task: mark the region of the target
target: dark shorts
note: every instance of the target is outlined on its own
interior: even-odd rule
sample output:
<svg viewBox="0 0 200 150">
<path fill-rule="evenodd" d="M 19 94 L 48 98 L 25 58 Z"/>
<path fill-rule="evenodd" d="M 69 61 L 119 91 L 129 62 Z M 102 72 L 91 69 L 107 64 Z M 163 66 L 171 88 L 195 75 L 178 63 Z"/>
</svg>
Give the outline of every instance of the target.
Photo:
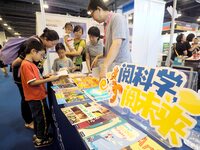
<svg viewBox="0 0 200 150">
<path fill-rule="evenodd" d="M 3 68 L 9 66 L 7 65 L 6 65 L 3 63 L 4 62 L 0 60 L 0 68 Z"/>
</svg>

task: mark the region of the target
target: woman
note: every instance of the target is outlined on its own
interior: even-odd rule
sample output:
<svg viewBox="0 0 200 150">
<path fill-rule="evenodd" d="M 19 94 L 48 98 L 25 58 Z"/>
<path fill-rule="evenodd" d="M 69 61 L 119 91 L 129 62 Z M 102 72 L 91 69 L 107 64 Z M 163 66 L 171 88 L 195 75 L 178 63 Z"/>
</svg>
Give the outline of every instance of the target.
<svg viewBox="0 0 200 150">
<path fill-rule="evenodd" d="M 74 36 L 74 48 L 72 48 L 67 42 L 66 45 L 68 48 L 70 52 L 66 52 L 67 57 L 68 56 L 71 56 L 73 59 L 73 61 L 76 66 L 76 70 L 81 70 L 82 61 L 85 61 L 85 49 L 86 45 L 85 40 L 84 40 L 81 38 L 83 34 L 83 28 L 79 25 L 78 25 L 74 27 L 74 32 L 73 30 Z"/>
<path fill-rule="evenodd" d="M 191 57 L 193 52 L 197 47 L 198 46 L 194 45 L 192 46 L 191 44 L 194 40 L 195 39 L 195 35 L 192 33 L 188 34 L 188 36 L 186 38 L 186 42 L 185 43 L 187 50 L 187 56 L 190 57 Z"/>
<path fill-rule="evenodd" d="M 8 75 L 7 68 L 6 69 L 7 65 L 6 66 L 0 58 L 0 67 L 2 71 L 3 72 L 5 77 L 9 76 Z M 2 48 L 2 47 L 0 44 L 0 52 Z"/>
<path fill-rule="evenodd" d="M 94 67 L 100 66 L 99 65 L 99 58 L 103 57 L 103 45 L 100 39 L 101 38 L 100 34 L 100 30 L 96 27 L 95 26 L 91 27 L 88 31 L 89 39 L 91 40 L 87 43 L 86 50 L 86 60 L 89 71 L 90 70 Z"/>
<path fill-rule="evenodd" d="M 19 51 L 18 53 L 18 57 L 13 61 L 12 65 L 13 71 L 13 75 L 14 81 L 17 85 L 18 88 L 21 96 L 21 110 L 22 116 L 25 122 L 25 127 L 33 129 L 34 128 L 33 123 L 32 115 L 27 101 L 25 101 L 23 90 L 21 82 L 21 78 L 19 76 L 19 69 L 22 61 L 25 57 L 25 53 L 26 43 L 25 41 L 21 46 Z M 45 28 L 42 35 L 40 37 L 36 36 L 32 36 L 35 38 L 39 40 L 43 45 L 46 49 L 54 47 L 58 42 L 59 38 L 59 37 L 56 31 L 52 30 L 50 30 L 47 28 Z M 43 70 L 43 64 L 44 63 L 40 62 L 36 64 L 40 70 L 41 74 Z"/>
</svg>

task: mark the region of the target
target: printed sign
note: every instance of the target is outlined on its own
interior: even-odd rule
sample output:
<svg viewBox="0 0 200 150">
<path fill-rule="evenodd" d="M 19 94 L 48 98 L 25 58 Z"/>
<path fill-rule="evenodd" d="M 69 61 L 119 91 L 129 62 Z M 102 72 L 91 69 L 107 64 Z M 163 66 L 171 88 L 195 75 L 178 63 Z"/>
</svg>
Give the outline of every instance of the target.
<svg viewBox="0 0 200 150">
<path fill-rule="evenodd" d="M 112 94 L 109 103 L 112 107 L 118 105 L 123 108 L 127 108 L 134 114 L 139 114 L 143 119 L 148 120 L 150 124 L 163 139 L 168 139 L 170 143 L 173 147 L 180 147 L 183 145 L 181 140 L 187 138 L 189 134 L 191 129 L 195 126 L 197 122 L 191 116 L 200 116 L 200 98 L 198 94 L 194 91 L 190 89 L 184 88 L 184 86 L 187 80 L 186 75 L 180 71 L 169 68 L 152 68 L 144 67 L 125 63 L 120 66 L 115 66 L 112 73 L 105 78 L 101 80 L 99 86 L 101 90 L 109 90 Z"/>
</svg>

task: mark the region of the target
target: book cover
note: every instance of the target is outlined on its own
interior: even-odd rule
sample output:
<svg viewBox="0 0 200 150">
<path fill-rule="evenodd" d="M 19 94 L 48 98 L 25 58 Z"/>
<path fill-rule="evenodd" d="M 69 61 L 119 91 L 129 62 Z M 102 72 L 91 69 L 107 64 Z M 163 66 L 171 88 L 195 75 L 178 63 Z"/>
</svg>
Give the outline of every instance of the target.
<svg viewBox="0 0 200 150">
<path fill-rule="evenodd" d="M 84 89 L 84 92 L 87 96 L 96 101 L 100 101 L 109 100 L 111 96 L 107 91 L 104 91 L 99 88 L 100 87 L 92 87 L 94 88 Z"/>
<path fill-rule="evenodd" d="M 84 88 L 82 89 L 88 88 L 95 87 L 99 85 L 99 82 L 97 78 L 86 76 L 88 77 L 77 78 L 73 78 L 74 83 L 80 88 Z"/>
<path fill-rule="evenodd" d="M 117 117 L 117 115 L 110 111 L 109 112 L 99 117 L 95 118 L 92 119 L 78 124 L 76 124 L 76 127 L 78 130 L 86 128 L 84 129 L 90 129 L 95 128 L 102 125 L 107 123 L 112 119 Z"/>
<path fill-rule="evenodd" d="M 131 145 L 121 149 L 122 150 L 147 150 L 145 149 L 152 150 L 165 150 L 165 149 L 150 138 L 148 136 Z"/>
<path fill-rule="evenodd" d="M 91 150 L 119 150 L 126 146 L 127 146 L 138 141 L 146 136 L 146 135 L 126 122 L 126 123 L 121 124 L 113 127 L 112 128 L 99 133 L 88 137 L 84 139 L 86 143 Z M 136 148 L 135 150 L 137 150 Z"/>
<path fill-rule="evenodd" d="M 126 120 L 125 120 L 120 117 L 117 117 L 113 118 L 105 122 L 102 122 L 100 125 L 96 126 L 90 126 L 86 128 L 83 128 L 78 130 L 81 136 L 85 138 L 103 131 L 107 130 L 116 126 L 122 124 L 126 122 Z"/>
<path fill-rule="evenodd" d="M 97 104 L 93 103 L 83 103 L 85 104 L 80 104 L 75 106 L 62 108 L 61 109 L 66 116 L 68 118 L 72 125 L 74 125 L 88 120 L 92 120 L 91 119 L 99 117 L 108 111 L 109 111 L 108 109 Z"/>
</svg>

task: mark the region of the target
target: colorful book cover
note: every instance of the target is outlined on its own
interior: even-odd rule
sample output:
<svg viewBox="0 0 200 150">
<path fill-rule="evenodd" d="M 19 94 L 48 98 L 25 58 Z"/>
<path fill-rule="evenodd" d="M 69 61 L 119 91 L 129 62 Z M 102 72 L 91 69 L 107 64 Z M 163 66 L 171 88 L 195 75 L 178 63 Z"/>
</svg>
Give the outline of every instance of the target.
<svg viewBox="0 0 200 150">
<path fill-rule="evenodd" d="M 86 89 L 84 88 L 90 88 L 95 87 L 99 85 L 99 80 L 97 78 L 86 76 L 88 77 L 77 78 L 73 78 L 74 83 L 80 88 Z"/>
<path fill-rule="evenodd" d="M 152 150 L 166 150 L 150 138 L 148 136 L 131 145 L 121 149 L 122 150 L 147 150 L 145 149 Z"/>
<path fill-rule="evenodd" d="M 58 79 L 60 80 L 54 81 L 51 83 L 54 85 L 64 85 L 68 83 L 72 83 L 71 82 L 67 77 L 62 77 L 60 78 Z"/>
<path fill-rule="evenodd" d="M 96 134 L 103 131 L 107 130 L 116 126 L 122 124 L 126 122 L 126 120 L 125 120 L 120 117 L 116 117 L 109 120 L 110 121 L 102 122 L 100 125 L 96 126 L 90 126 L 86 128 L 83 128 L 78 130 L 81 136 L 84 137 L 88 137 L 92 135 Z"/>
<path fill-rule="evenodd" d="M 84 89 L 85 94 L 89 96 L 87 97 L 89 97 L 94 100 L 99 101 L 109 100 L 111 96 L 107 91 L 104 91 L 102 90 L 98 87 L 93 87 L 95 88 Z"/>
<path fill-rule="evenodd" d="M 79 130 L 84 128 L 87 129 L 95 128 L 104 124 L 109 123 L 110 120 L 117 117 L 117 115 L 110 111 L 104 115 L 101 116 L 87 121 L 77 124 L 76 123 L 76 128 Z"/>
<path fill-rule="evenodd" d="M 100 116 L 109 111 L 107 108 L 101 106 L 94 103 L 83 103 L 85 104 L 80 104 L 75 106 L 62 108 L 61 109 L 66 116 L 68 118 L 72 125 L 74 125 L 85 121 L 90 120 L 94 118 L 100 117 Z"/>
<path fill-rule="evenodd" d="M 125 123 L 115 126 L 112 128 L 99 133 L 88 137 L 84 139 L 90 150 L 119 150 L 126 146 L 127 146 L 140 140 L 146 136 L 146 135 L 126 122 L 127 123 Z"/>
<path fill-rule="evenodd" d="M 50 87 L 55 91 L 57 91 L 64 88 L 72 88 L 77 86 L 73 83 L 65 83 L 67 84 L 55 85 Z"/>
</svg>

